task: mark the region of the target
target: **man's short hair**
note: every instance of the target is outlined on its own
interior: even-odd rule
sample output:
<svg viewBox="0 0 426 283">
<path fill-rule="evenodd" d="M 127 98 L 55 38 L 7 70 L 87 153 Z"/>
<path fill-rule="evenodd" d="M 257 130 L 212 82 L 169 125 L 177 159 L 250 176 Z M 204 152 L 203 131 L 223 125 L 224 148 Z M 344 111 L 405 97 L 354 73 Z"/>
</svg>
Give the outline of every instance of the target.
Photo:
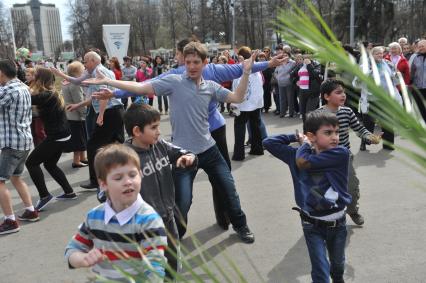
<svg viewBox="0 0 426 283">
<path fill-rule="evenodd" d="M 321 84 L 320 89 L 321 99 L 323 99 L 323 102 L 326 102 L 324 98 L 325 95 L 330 95 L 331 93 L 332 92 L 340 86 L 343 88 L 344 88 L 344 83 L 340 80 L 339 80 L 331 78 L 326 80 Z"/>
<path fill-rule="evenodd" d="M 106 181 L 109 171 L 114 167 L 119 166 L 123 166 L 129 163 L 131 163 L 136 166 L 139 171 L 140 169 L 140 160 L 138 154 L 131 148 L 122 144 L 114 143 L 99 149 L 96 154 L 94 162 L 94 166 L 97 178 L 103 181 Z"/>
<path fill-rule="evenodd" d="M 126 57 L 123 57 L 123 61 L 131 61 L 132 59 L 132 58 L 128 56 L 124 56 Z"/>
<path fill-rule="evenodd" d="M 194 34 L 193 36 L 181 40 L 177 43 L 176 48 L 179 51 L 183 53 L 184 48 L 188 43 L 193 42 L 200 42 L 196 36 Z"/>
<path fill-rule="evenodd" d="M 15 63 L 11 60 L 5 59 L 4 60 L 0 60 L 0 70 L 6 77 L 11 78 L 15 78 L 17 74 L 17 71 Z"/>
<path fill-rule="evenodd" d="M 311 112 L 307 114 L 305 122 L 305 130 L 306 132 L 310 132 L 314 134 L 323 126 L 331 126 L 335 127 L 339 126 L 339 123 L 336 114 L 328 111 L 321 111 L 317 110 Z"/>
<path fill-rule="evenodd" d="M 202 44 L 198 42 L 190 42 L 184 47 L 183 52 L 184 58 L 188 56 L 189 55 L 196 55 L 200 57 L 203 61 L 207 58 L 208 52 L 207 48 Z"/>
<path fill-rule="evenodd" d="M 145 126 L 151 124 L 160 120 L 161 116 L 160 112 L 151 106 L 144 104 L 137 104 L 135 103 L 130 106 L 125 113 L 123 118 L 126 131 L 129 136 L 133 136 L 133 128 L 137 125 L 140 129 L 142 133 Z"/>
</svg>

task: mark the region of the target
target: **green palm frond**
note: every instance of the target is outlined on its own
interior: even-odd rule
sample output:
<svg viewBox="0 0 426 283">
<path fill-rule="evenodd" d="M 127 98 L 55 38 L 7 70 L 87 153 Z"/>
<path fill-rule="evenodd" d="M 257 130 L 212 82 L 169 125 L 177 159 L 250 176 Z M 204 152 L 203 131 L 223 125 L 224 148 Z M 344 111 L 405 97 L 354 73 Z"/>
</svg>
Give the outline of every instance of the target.
<svg viewBox="0 0 426 283">
<path fill-rule="evenodd" d="M 362 68 L 355 63 L 346 53 L 311 1 L 306 0 L 306 6 L 308 7 L 309 15 L 305 13 L 292 2 L 290 10 L 279 10 L 277 21 L 275 23 L 276 28 L 289 44 L 312 53 L 317 60 L 324 64 L 328 62 L 334 62 L 341 71 L 351 74 L 357 78 L 367 88 L 369 92 L 375 96 L 376 104 L 371 107 L 370 111 L 372 115 L 380 120 L 383 127 L 390 129 L 394 129 L 403 137 L 407 139 L 412 143 L 412 147 L 408 148 L 396 147 L 407 157 L 416 163 L 418 171 L 419 170 L 426 174 L 426 133 L 425 124 L 417 109 L 415 102 L 413 102 L 402 77 L 398 74 L 398 79 L 401 86 L 402 98 L 405 106 L 401 106 L 394 98 L 397 94 L 392 91 L 388 92 L 380 86 L 380 79 L 376 65 L 372 56 L 360 45 Z M 386 76 L 386 81 L 388 88 L 393 90 L 391 78 Z M 368 73 L 368 63 L 372 68 L 372 77 Z"/>
</svg>

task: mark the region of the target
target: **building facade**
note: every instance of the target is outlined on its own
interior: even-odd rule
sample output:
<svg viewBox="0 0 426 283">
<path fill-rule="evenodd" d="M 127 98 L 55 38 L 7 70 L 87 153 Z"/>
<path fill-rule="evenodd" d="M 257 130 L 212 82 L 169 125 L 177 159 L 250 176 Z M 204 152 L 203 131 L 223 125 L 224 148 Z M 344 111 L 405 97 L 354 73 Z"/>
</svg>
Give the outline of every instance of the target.
<svg viewBox="0 0 426 283">
<path fill-rule="evenodd" d="M 60 48 L 62 44 L 62 37 L 60 16 L 59 9 L 53 4 L 43 4 L 36 0 L 32 0 L 25 4 L 14 4 L 11 10 L 13 28 L 15 40 L 17 47 L 28 47 L 32 52 L 42 51 L 44 56 L 53 57 L 58 48 Z"/>
</svg>

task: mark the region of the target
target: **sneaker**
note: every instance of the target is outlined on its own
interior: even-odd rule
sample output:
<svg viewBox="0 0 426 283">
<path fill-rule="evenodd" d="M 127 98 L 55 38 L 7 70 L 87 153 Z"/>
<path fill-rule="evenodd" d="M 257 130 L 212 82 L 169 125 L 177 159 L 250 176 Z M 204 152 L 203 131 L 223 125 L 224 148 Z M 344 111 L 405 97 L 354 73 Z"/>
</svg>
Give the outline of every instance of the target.
<svg viewBox="0 0 426 283">
<path fill-rule="evenodd" d="M 76 197 L 78 196 L 74 193 L 72 193 L 66 194 L 65 193 L 60 195 L 54 198 L 57 200 L 70 200 L 78 198 Z"/>
<path fill-rule="evenodd" d="M 22 221 L 36 222 L 36 221 L 40 220 L 39 215 L 37 210 L 32 211 L 27 209 L 26 209 L 22 215 L 18 216 L 18 219 Z"/>
<path fill-rule="evenodd" d="M 235 232 L 237 233 L 241 240 L 245 243 L 253 243 L 255 240 L 254 234 L 251 232 L 247 225 L 237 228 L 234 227 Z"/>
<path fill-rule="evenodd" d="M 97 200 L 101 203 L 105 203 L 107 199 L 107 196 L 105 191 L 103 190 L 99 190 L 97 194 Z"/>
<path fill-rule="evenodd" d="M 5 219 L 3 223 L 1 224 L 0 225 L 0 235 L 12 233 L 18 232 L 20 229 L 18 222 L 10 219 Z"/>
<path fill-rule="evenodd" d="M 42 211 L 51 200 L 53 200 L 53 196 L 51 195 L 48 196 L 43 198 L 39 199 L 35 207 L 36 210 L 38 211 Z"/>
<path fill-rule="evenodd" d="M 352 213 L 354 214 L 349 214 L 350 217 L 354 223 L 360 226 L 364 224 L 364 217 L 358 213 Z"/>
<path fill-rule="evenodd" d="M 87 183 L 81 184 L 80 183 L 80 187 L 88 191 L 97 191 L 98 187 L 99 186 L 90 182 Z"/>
</svg>

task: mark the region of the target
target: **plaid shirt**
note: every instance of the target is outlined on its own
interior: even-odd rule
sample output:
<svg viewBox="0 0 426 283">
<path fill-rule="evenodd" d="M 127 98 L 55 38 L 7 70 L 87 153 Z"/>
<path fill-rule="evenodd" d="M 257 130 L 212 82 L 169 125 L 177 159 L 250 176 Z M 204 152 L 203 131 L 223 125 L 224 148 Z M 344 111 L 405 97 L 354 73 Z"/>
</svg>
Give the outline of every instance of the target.
<svg viewBox="0 0 426 283">
<path fill-rule="evenodd" d="M 32 120 L 31 103 L 31 96 L 28 87 L 19 80 L 15 78 L 7 82 L 4 86 L 0 86 L 0 149 L 7 148 L 11 148 L 17 150 L 30 150 L 32 146 L 31 124 Z"/>
</svg>

